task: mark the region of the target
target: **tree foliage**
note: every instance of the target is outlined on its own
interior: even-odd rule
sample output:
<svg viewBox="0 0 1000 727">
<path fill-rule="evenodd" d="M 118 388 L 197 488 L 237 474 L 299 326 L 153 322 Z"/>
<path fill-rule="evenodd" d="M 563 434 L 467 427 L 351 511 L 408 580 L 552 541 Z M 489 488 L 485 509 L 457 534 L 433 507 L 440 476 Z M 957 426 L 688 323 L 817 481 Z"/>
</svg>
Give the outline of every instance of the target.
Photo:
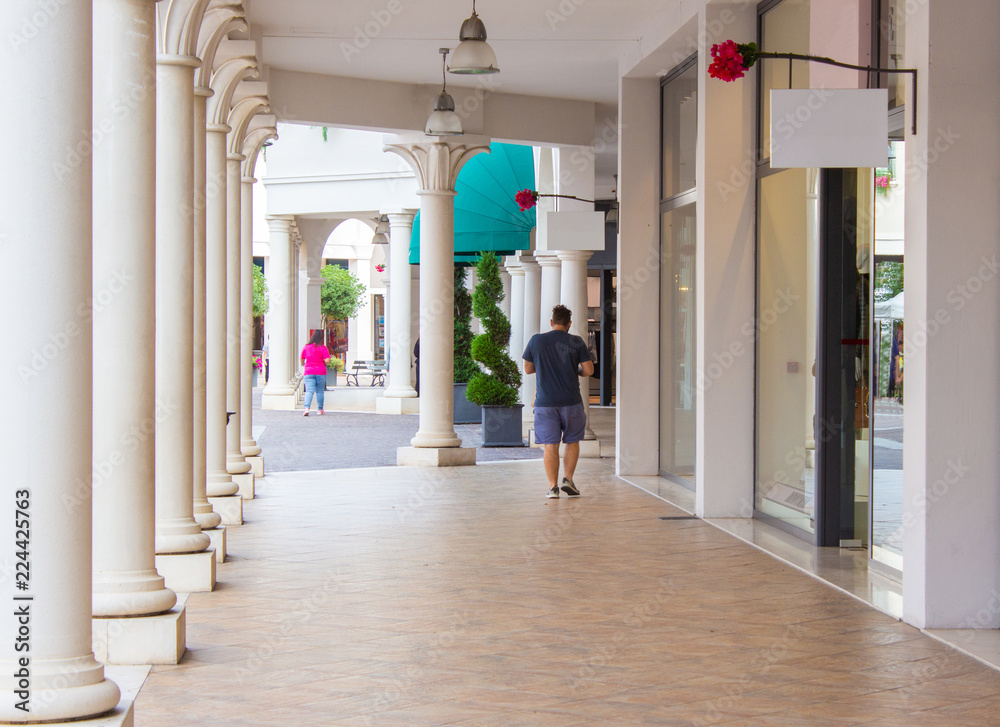
<svg viewBox="0 0 1000 727">
<path fill-rule="evenodd" d="M 474 403 L 484 406 L 488 405 L 513 406 L 518 403 L 518 388 L 521 382 L 520 369 L 507 353 L 511 330 L 510 323 L 498 305 L 504 298 L 497 256 L 491 251 L 483 254 L 477 266 L 478 283 L 473 294 L 473 312 L 482 322 L 486 332 L 473 338 L 471 350 L 473 359 L 484 365 L 489 372 L 478 371 L 470 380 L 466 397 Z"/>
<path fill-rule="evenodd" d="M 465 266 L 455 265 L 454 276 L 454 382 L 459 383 L 468 383 L 474 374 L 481 370 L 472 358 L 471 350 L 472 342 L 474 338 L 471 325 L 473 301 L 471 295 L 465 285 L 467 272 Z"/>
<path fill-rule="evenodd" d="M 263 273 L 262 267 L 254 264 L 252 275 L 252 295 L 253 317 L 256 318 L 264 315 L 269 309 L 269 301 L 267 281 Z"/>
<path fill-rule="evenodd" d="M 364 305 L 367 288 L 356 276 L 349 271 L 337 265 L 327 265 L 320 270 L 323 281 L 321 291 L 321 313 L 329 320 L 344 320 L 354 317 L 360 308 Z"/>
</svg>

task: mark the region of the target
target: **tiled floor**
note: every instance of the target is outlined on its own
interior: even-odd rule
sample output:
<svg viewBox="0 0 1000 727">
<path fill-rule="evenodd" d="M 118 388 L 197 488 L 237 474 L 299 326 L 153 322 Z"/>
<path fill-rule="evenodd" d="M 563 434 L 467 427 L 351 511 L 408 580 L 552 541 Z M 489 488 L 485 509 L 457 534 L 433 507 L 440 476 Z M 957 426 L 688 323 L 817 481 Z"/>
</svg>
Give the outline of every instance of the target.
<svg viewBox="0 0 1000 727">
<path fill-rule="evenodd" d="M 540 461 L 501 463 L 449 470 L 395 468 L 269 475 L 258 487 L 258 499 L 245 506 L 246 525 L 229 531 L 230 562 L 220 566 L 217 592 L 193 595 L 188 602 L 188 655 L 177 667 L 154 667 L 135 704 L 138 727 L 191 725 L 382 726 L 460 725 L 481 727 L 619 725 L 876 725 L 883 727 L 1000 725 L 1000 674 L 720 531 L 613 477 L 611 461 L 582 461 L 578 478 L 584 497 L 547 502 Z"/>
</svg>

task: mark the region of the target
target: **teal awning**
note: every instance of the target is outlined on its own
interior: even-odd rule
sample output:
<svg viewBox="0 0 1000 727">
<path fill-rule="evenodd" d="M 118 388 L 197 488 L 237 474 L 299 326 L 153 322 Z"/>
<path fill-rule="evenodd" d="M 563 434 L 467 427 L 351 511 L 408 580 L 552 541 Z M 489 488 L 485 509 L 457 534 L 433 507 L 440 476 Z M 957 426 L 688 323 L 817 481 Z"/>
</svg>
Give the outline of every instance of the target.
<svg viewBox="0 0 1000 727">
<path fill-rule="evenodd" d="M 455 210 L 455 262 L 474 262 L 483 251 L 492 250 L 501 256 L 530 248 L 530 232 L 536 223 L 535 209 L 521 211 L 513 198 L 518 190 L 535 189 L 533 152 L 530 146 L 493 143 L 489 154 L 479 154 L 466 163 L 459 175 L 456 185 Z M 419 264 L 420 216 L 418 212 L 414 222 L 410 253 L 410 264 Z"/>
</svg>

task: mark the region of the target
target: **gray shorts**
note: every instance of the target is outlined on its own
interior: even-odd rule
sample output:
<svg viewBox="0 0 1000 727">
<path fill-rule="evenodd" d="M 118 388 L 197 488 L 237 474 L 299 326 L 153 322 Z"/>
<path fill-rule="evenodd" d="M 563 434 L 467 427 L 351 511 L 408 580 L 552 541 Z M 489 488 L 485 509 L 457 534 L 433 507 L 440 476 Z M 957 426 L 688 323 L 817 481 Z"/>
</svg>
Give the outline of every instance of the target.
<svg viewBox="0 0 1000 727">
<path fill-rule="evenodd" d="M 586 427 L 586 415 L 583 403 L 570 406 L 558 407 L 534 407 L 534 422 L 535 442 L 541 444 L 575 443 L 584 439 Z"/>
</svg>

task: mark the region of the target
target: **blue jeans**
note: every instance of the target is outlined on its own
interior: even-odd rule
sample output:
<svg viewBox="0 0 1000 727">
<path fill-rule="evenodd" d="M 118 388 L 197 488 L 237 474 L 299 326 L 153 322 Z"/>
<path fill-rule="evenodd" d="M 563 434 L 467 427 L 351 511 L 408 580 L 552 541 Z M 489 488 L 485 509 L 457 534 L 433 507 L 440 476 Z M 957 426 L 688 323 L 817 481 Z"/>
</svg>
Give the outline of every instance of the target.
<svg viewBox="0 0 1000 727">
<path fill-rule="evenodd" d="M 317 401 L 317 408 L 322 411 L 324 408 L 324 403 L 326 383 L 326 375 L 304 375 L 305 390 L 304 407 L 308 411 L 311 406 L 314 393 Z"/>
</svg>

